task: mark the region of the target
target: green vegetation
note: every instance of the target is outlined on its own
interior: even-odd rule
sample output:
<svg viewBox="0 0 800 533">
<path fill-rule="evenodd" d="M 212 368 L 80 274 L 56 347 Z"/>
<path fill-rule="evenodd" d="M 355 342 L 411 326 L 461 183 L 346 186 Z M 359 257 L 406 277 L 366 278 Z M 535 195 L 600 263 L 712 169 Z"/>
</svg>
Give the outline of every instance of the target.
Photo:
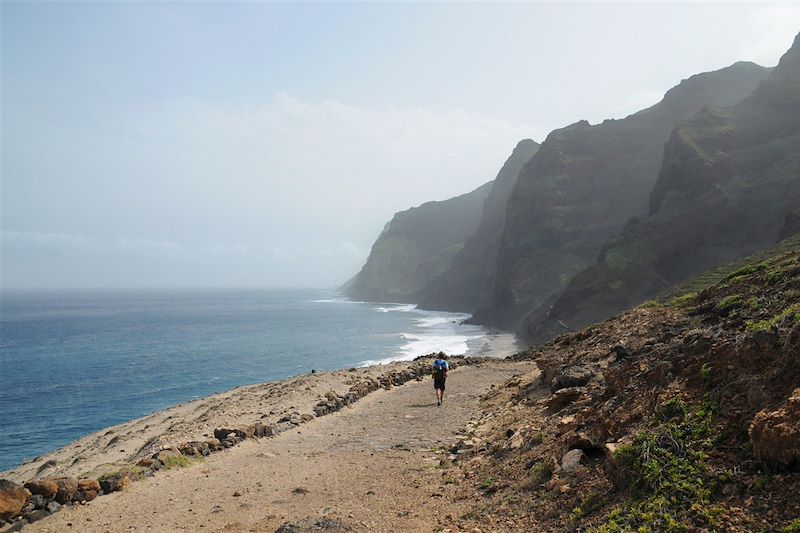
<svg viewBox="0 0 800 533">
<path fill-rule="evenodd" d="M 700 369 L 699 374 L 704 383 L 708 386 L 711 386 L 713 383 L 713 377 L 712 372 L 713 368 L 709 363 L 704 363 Z"/>
<path fill-rule="evenodd" d="M 103 481 L 108 479 L 119 478 L 126 475 L 135 480 L 141 479 L 144 475 L 144 468 L 137 466 L 131 466 L 129 467 L 124 467 L 118 470 L 107 472 L 97 478 L 98 481 Z"/>
<path fill-rule="evenodd" d="M 697 296 L 698 292 L 688 292 L 672 298 L 668 303 L 670 306 L 677 307 L 683 307 L 693 303 Z"/>
<path fill-rule="evenodd" d="M 181 456 L 170 457 L 166 458 L 163 465 L 163 469 L 182 468 L 190 466 L 195 463 L 192 459 L 185 455 L 179 455 Z"/>
<path fill-rule="evenodd" d="M 651 432 L 638 432 L 632 445 L 620 447 L 613 458 L 619 470 L 619 478 L 629 480 L 630 499 L 610 513 L 603 524 L 593 531 L 597 533 L 647 532 L 673 532 L 714 527 L 719 510 L 711 505 L 712 490 L 716 482 L 707 463 L 707 454 L 712 446 L 710 428 L 714 409 L 712 405 L 702 406 L 690 411 L 681 399 L 665 401 L 661 407 L 672 413 L 686 411 L 678 420 L 664 422 Z"/>
<path fill-rule="evenodd" d="M 535 490 L 551 479 L 554 472 L 554 465 L 548 461 L 543 461 L 535 464 L 529 469 L 530 478 L 528 479 L 527 488 L 531 490 Z"/>
<path fill-rule="evenodd" d="M 493 478 L 490 477 L 485 479 L 480 483 L 480 488 L 485 491 L 491 489 L 495 481 Z"/>
<path fill-rule="evenodd" d="M 768 262 L 758 262 L 760 263 L 749 264 L 734 271 L 724 277 L 722 281 L 733 281 L 759 272 L 766 271 L 769 267 Z"/>
<path fill-rule="evenodd" d="M 756 331 L 769 330 L 783 324 L 785 322 L 792 324 L 800 322 L 800 303 L 792 305 L 769 319 L 757 321 L 749 321 L 746 325 L 746 329 L 749 331 Z"/>
<path fill-rule="evenodd" d="M 531 445 L 536 445 L 541 444 L 544 440 L 545 434 L 542 432 L 536 432 L 532 434 L 531 434 L 529 438 L 529 441 Z"/>
<path fill-rule="evenodd" d="M 766 280 L 772 284 L 800 274 L 800 266 L 793 262 L 788 265 L 775 265 L 773 262 L 775 258 L 795 250 L 800 244 L 800 235 L 785 239 L 775 246 L 763 250 L 745 258 L 705 272 L 687 281 L 660 294 L 655 300 L 674 306 L 680 306 L 690 303 L 702 290 L 731 280 L 737 276 L 741 277 L 746 272 L 765 272 L 759 265 L 772 265 L 773 269 L 766 272 Z"/>
<path fill-rule="evenodd" d="M 782 533 L 800 533 L 800 519 L 796 519 L 786 526 L 779 531 Z"/>
<path fill-rule="evenodd" d="M 744 306 L 744 299 L 741 295 L 735 294 L 723 298 L 717 303 L 716 308 L 717 313 L 724 315 L 728 315 L 732 311 Z"/>
<path fill-rule="evenodd" d="M 581 504 L 573 509 L 570 515 L 570 520 L 574 522 L 591 515 L 608 502 L 607 496 L 595 493 L 590 495 L 585 499 L 583 500 Z"/>
<path fill-rule="evenodd" d="M 656 410 L 656 413 L 661 421 L 667 421 L 677 417 L 683 418 L 686 415 L 687 409 L 686 405 L 682 399 L 678 397 L 675 397 L 660 404 Z"/>
</svg>

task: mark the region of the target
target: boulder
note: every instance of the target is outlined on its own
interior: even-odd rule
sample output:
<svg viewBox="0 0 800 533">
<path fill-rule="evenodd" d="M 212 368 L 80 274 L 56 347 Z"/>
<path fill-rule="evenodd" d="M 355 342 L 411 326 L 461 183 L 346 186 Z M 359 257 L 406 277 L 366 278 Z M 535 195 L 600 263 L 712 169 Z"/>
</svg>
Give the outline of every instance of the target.
<svg viewBox="0 0 800 533">
<path fill-rule="evenodd" d="M 579 449 L 574 449 L 567 452 L 562 456 L 561 465 L 561 469 L 565 472 L 569 472 L 576 469 L 581 463 L 585 456 L 584 452 Z"/>
<path fill-rule="evenodd" d="M 206 442 L 200 441 L 190 441 L 179 446 L 179 451 L 184 455 L 194 456 L 195 455 L 200 455 L 207 456 L 210 452 L 209 446 Z"/>
<path fill-rule="evenodd" d="M 258 423 L 254 424 L 254 436 L 259 437 L 271 437 L 275 435 L 274 427 L 270 425 L 266 425 Z"/>
<path fill-rule="evenodd" d="M 770 464 L 786 468 L 800 468 L 800 388 L 796 388 L 791 395 L 777 410 L 771 411 L 763 410 L 756 414 L 749 428 L 750 437 L 754 454 L 760 459 Z"/>
<path fill-rule="evenodd" d="M 572 387 L 581 387 L 587 384 L 595 375 L 591 370 L 581 365 L 574 365 L 563 368 L 558 375 L 554 377 L 550 384 L 551 392 L 555 392 L 560 389 Z"/>
<path fill-rule="evenodd" d="M 77 478 L 71 477 L 61 477 L 53 480 L 58 486 L 58 490 L 55 496 L 55 501 L 62 505 L 73 500 L 76 494 L 78 487 L 78 482 Z"/>
<path fill-rule="evenodd" d="M 102 489 L 103 493 L 107 494 L 122 490 L 128 485 L 130 478 L 128 473 L 123 473 L 100 480 L 100 485 Z"/>
<path fill-rule="evenodd" d="M 92 501 L 97 497 L 101 490 L 100 484 L 97 480 L 91 479 L 78 479 L 78 489 L 74 499 L 77 501 Z"/>
<path fill-rule="evenodd" d="M 221 447 L 221 443 L 220 439 L 216 438 L 211 438 L 205 441 L 211 451 L 216 451 L 220 449 Z"/>
<path fill-rule="evenodd" d="M 234 433 L 235 435 L 235 430 L 230 428 L 216 428 L 214 431 L 214 437 L 222 442 L 226 439 L 229 434 Z"/>
<path fill-rule="evenodd" d="M 567 387 L 555 391 L 547 401 L 547 405 L 550 411 L 554 413 L 559 411 L 565 407 L 571 404 L 583 396 L 586 390 L 586 387 Z"/>
<path fill-rule="evenodd" d="M 603 452 L 605 448 L 605 440 L 601 434 L 600 436 L 597 430 L 588 430 L 584 431 L 577 431 L 568 438 L 568 447 L 571 449 L 578 449 L 582 450 L 586 453 L 593 451 Z"/>
<path fill-rule="evenodd" d="M 58 512 L 61 509 L 62 505 L 55 501 L 51 501 L 46 505 L 46 509 L 50 514 Z"/>
<path fill-rule="evenodd" d="M 34 506 L 34 509 L 42 509 L 46 506 L 47 500 L 45 497 L 40 494 L 33 494 L 28 502 Z"/>
<path fill-rule="evenodd" d="M 167 449 L 161 450 L 153 455 L 152 458 L 158 461 L 162 464 L 167 464 L 169 461 L 179 457 L 183 454 L 178 450 L 173 448 L 169 448 Z"/>
<path fill-rule="evenodd" d="M 2 479 L 0 482 L 0 519 L 4 520 L 8 520 L 20 513 L 27 503 L 31 494 L 29 490 L 20 485 L 9 480 Z"/>
<path fill-rule="evenodd" d="M 49 499 L 54 497 L 58 491 L 58 484 L 51 478 L 44 478 L 46 479 L 28 481 L 24 486 L 33 494 L 42 496 Z"/>
<path fill-rule="evenodd" d="M 240 439 L 252 438 L 255 434 L 255 425 L 249 425 L 235 428 L 218 428 L 214 430 L 214 437 L 222 441 L 226 439 L 232 433 Z"/>
<path fill-rule="evenodd" d="M 137 466 L 155 471 L 159 470 L 163 465 L 159 460 L 152 458 L 144 458 L 136 463 L 136 467 Z"/>
</svg>

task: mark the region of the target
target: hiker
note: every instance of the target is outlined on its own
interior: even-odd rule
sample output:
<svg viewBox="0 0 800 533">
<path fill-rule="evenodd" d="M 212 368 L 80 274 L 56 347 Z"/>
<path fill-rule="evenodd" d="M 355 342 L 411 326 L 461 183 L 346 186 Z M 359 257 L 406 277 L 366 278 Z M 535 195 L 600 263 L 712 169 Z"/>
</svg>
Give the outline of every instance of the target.
<svg viewBox="0 0 800 533">
<path fill-rule="evenodd" d="M 445 354 L 440 351 L 433 363 L 433 371 L 434 387 L 437 399 L 437 405 L 441 406 L 443 401 L 447 371 L 449 370 L 449 366 L 445 359 Z"/>
</svg>

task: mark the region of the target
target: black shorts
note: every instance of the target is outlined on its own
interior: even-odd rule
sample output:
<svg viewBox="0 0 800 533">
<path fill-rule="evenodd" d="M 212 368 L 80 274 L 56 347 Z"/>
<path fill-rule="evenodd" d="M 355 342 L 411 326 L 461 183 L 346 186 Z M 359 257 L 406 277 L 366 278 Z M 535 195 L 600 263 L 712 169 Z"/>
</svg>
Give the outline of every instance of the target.
<svg viewBox="0 0 800 533">
<path fill-rule="evenodd" d="M 441 378 L 434 377 L 434 389 L 445 391 L 445 384 L 446 378 L 443 377 Z"/>
</svg>

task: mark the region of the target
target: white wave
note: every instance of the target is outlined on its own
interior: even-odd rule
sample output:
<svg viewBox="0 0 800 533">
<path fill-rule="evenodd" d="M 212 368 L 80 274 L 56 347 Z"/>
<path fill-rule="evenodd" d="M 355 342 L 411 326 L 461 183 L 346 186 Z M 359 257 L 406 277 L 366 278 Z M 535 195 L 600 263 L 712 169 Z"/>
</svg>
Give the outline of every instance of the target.
<svg viewBox="0 0 800 533">
<path fill-rule="evenodd" d="M 352 300 L 345 298 L 332 298 L 328 299 L 324 299 L 308 300 L 307 303 L 345 303 L 360 304 L 367 303 L 359 301 Z"/>
<path fill-rule="evenodd" d="M 395 361 L 408 361 L 420 356 L 442 351 L 450 355 L 463 355 L 474 350 L 488 332 L 480 326 L 466 325 L 462 322 L 470 315 L 461 313 L 451 313 L 427 311 L 417 309 L 412 305 L 398 305 L 392 308 L 377 308 L 384 309 L 405 312 L 414 312 L 422 316 L 413 320 L 416 330 L 398 334 L 399 338 L 403 341 L 396 351 L 388 357 L 373 360 L 363 361 L 360 366 L 366 366 L 389 363 Z"/>
<path fill-rule="evenodd" d="M 449 313 L 443 314 L 439 312 L 424 311 L 418 310 L 420 313 L 426 315 L 414 321 L 421 327 L 430 328 L 446 324 L 457 324 L 459 325 L 471 315 L 463 313 Z"/>
<path fill-rule="evenodd" d="M 416 319 L 418 320 L 414 321 L 421 327 L 431 327 L 452 322 L 454 320 L 450 317 L 438 316 L 433 317 Z"/>
<path fill-rule="evenodd" d="M 392 307 L 376 307 L 376 311 L 385 313 L 392 312 L 410 312 L 416 310 L 416 304 L 399 304 Z"/>
</svg>

